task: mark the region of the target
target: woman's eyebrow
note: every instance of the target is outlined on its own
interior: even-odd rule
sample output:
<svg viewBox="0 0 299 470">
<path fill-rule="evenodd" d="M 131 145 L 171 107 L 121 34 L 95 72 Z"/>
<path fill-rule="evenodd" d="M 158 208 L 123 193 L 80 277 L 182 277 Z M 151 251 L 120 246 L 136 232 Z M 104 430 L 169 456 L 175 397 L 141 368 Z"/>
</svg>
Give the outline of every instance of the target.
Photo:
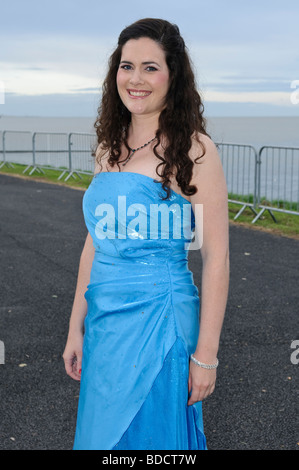
<svg viewBox="0 0 299 470">
<path fill-rule="evenodd" d="M 147 65 L 154 64 L 158 66 L 159 68 L 160 66 L 157 62 L 153 61 L 144 61 L 146 62 L 142 62 L 142 65 Z M 134 64 L 130 61 L 124 60 L 123 60 L 120 63 L 120 64 L 124 63 L 132 65 Z"/>
</svg>

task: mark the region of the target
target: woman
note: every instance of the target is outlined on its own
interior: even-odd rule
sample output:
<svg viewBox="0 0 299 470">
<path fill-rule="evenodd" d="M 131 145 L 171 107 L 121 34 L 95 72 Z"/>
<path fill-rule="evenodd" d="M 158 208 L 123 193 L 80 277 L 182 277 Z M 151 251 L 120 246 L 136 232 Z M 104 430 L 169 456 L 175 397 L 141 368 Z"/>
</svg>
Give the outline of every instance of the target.
<svg viewBox="0 0 299 470">
<path fill-rule="evenodd" d="M 215 146 L 206 132 L 201 99 L 195 88 L 194 76 L 184 42 L 176 25 L 157 19 L 143 19 L 129 26 L 120 34 L 117 48 L 110 58 L 109 69 L 103 88 L 102 100 L 95 126 L 98 138 L 94 177 L 83 199 L 83 210 L 88 233 L 80 261 L 77 284 L 64 357 L 66 371 L 73 379 L 81 381 L 74 449 L 193 450 L 207 449 L 202 420 L 202 401 L 214 391 L 219 341 L 227 301 L 229 270 L 227 191 L 221 163 Z M 188 267 L 188 248 L 192 248 L 192 231 L 196 225 L 202 234 L 199 246 L 203 262 L 201 300 Z"/>
</svg>

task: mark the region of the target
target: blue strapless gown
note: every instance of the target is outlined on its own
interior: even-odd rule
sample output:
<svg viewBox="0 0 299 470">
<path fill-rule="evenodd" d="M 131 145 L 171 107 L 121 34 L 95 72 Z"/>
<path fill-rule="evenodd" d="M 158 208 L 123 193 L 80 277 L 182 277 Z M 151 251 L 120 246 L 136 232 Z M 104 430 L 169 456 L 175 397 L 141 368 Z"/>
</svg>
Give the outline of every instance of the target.
<svg viewBox="0 0 299 470">
<path fill-rule="evenodd" d="M 166 196 L 161 184 L 143 174 L 128 172 L 104 172 L 95 175 L 83 198 L 83 210 L 86 226 L 93 239 L 95 255 L 85 296 L 88 306 L 85 326 L 82 369 L 74 450 L 206 450 L 206 441 L 203 429 L 202 408 L 201 401 L 188 407 L 188 391 L 189 357 L 196 347 L 199 330 L 199 301 L 198 290 L 193 281 L 193 275 L 188 268 L 188 244 L 191 240 L 195 221 L 190 202 L 172 190 L 170 199 L 162 201 L 160 197 Z M 151 209 L 167 204 L 169 211 L 169 227 L 161 222 L 156 224 L 157 219 Z M 181 232 L 175 223 L 181 218 Z"/>
</svg>

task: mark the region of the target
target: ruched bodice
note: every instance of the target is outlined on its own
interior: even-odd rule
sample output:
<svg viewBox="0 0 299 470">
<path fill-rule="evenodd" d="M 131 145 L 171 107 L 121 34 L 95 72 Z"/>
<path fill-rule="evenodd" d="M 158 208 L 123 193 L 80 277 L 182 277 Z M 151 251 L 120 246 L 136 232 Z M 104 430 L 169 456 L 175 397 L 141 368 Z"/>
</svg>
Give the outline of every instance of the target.
<svg viewBox="0 0 299 470">
<path fill-rule="evenodd" d="M 86 225 L 93 239 L 96 250 L 113 256 L 142 258 L 160 256 L 169 256 L 176 251 L 181 252 L 183 248 L 187 248 L 195 225 L 195 221 L 191 203 L 186 199 L 172 190 L 170 198 L 166 200 L 161 199 L 167 195 L 160 183 L 143 174 L 128 172 L 105 172 L 95 175 L 83 199 L 83 209 Z"/>
</svg>

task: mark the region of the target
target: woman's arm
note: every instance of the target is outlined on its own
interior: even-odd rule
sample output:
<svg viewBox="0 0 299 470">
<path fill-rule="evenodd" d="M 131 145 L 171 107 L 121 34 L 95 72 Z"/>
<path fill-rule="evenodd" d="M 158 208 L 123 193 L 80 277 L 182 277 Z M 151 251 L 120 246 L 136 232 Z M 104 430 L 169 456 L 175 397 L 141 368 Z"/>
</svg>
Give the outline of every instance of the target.
<svg viewBox="0 0 299 470">
<path fill-rule="evenodd" d="M 72 310 L 69 323 L 69 329 L 67 341 L 63 356 L 66 371 L 74 380 L 80 380 L 82 355 L 83 339 L 83 332 L 84 320 L 87 313 L 87 303 L 84 296 L 90 279 L 90 274 L 95 251 L 92 239 L 88 232 L 81 255 L 80 260 L 76 288 Z"/>
<path fill-rule="evenodd" d="M 226 183 L 221 161 L 214 143 L 207 136 L 200 136 L 206 148 L 206 155 L 199 160 L 200 164 L 195 164 L 191 183 L 196 185 L 198 192 L 190 198 L 195 215 L 195 204 L 202 204 L 203 218 L 201 254 L 203 263 L 200 305 L 201 305 L 200 318 L 200 331 L 194 357 L 202 363 L 215 364 L 217 356 L 221 331 L 226 307 L 229 285 L 229 232 L 228 209 L 228 197 Z M 212 393 L 215 387 L 216 375 L 216 369 L 204 369 L 190 361 L 189 390 L 193 389 L 188 404 L 192 404 L 205 398 Z M 198 157 L 198 144 L 194 146 L 193 151 L 197 150 Z"/>
</svg>

